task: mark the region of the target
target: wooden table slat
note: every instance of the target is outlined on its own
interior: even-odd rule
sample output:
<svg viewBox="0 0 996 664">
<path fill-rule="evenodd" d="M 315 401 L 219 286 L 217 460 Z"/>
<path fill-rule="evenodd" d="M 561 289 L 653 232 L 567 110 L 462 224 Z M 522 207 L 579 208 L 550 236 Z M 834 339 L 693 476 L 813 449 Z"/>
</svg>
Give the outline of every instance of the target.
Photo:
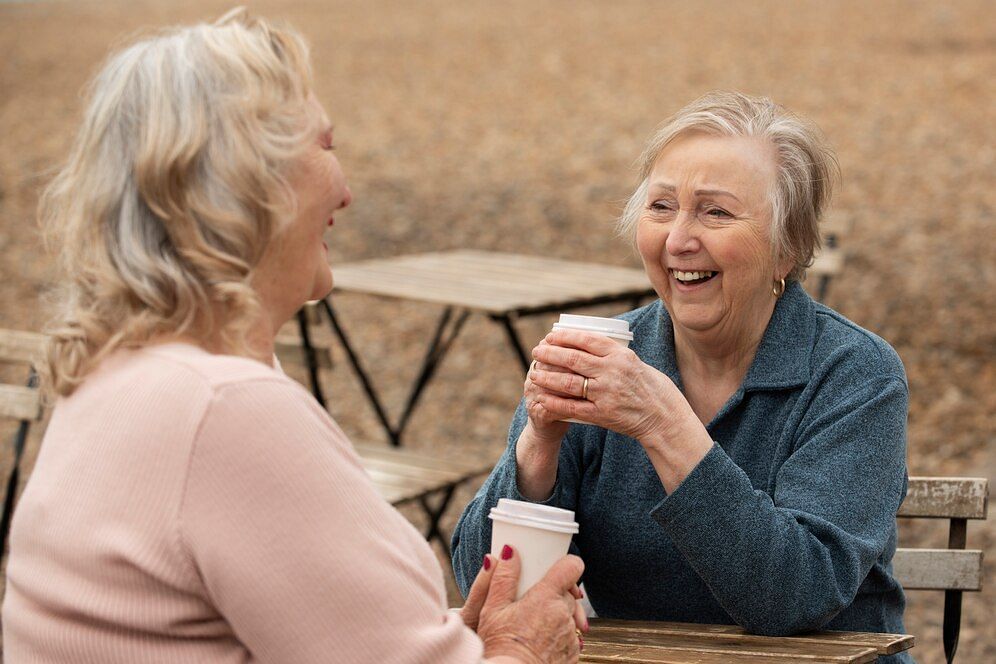
<svg viewBox="0 0 996 664">
<path fill-rule="evenodd" d="M 517 254 L 470 250 L 457 250 L 457 251 L 420 254 L 413 257 L 416 264 L 436 264 L 440 262 L 454 264 L 473 270 L 494 270 L 499 271 L 504 269 L 521 272 L 549 273 L 553 275 L 562 274 L 583 274 L 596 273 L 607 279 L 619 279 L 625 281 L 631 278 L 643 276 L 643 269 L 609 264 L 574 261 L 555 258 Z"/>
<path fill-rule="evenodd" d="M 608 636 L 610 641 L 619 633 L 695 635 L 713 638 L 732 638 L 769 639 L 774 638 L 747 634 L 743 628 L 733 625 L 720 625 L 689 623 L 616 620 L 606 619 L 592 619 L 591 624 L 593 633 Z M 823 631 L 816 633 L 794 635 L 789 637 L 777 637 L 778 641 L 802 643 L 842 643 L 875 648 L 880 655 L 893 654 L 913 647 L 915 641 L 913 635 L 835 631 Z"/>
<path fill-rule="evenodd" d="M 346 289 L 369 288 L 384 288 L 390 285 L 404 286 L 415 283 L 434 290 L 462 293 L 470 290 L 476 295 L 482 293 L 504 297 L 510 296 L 531 298 L 537 295 L 558 296 L 577 293 L 590 296 L 591 292 L 613 293 L 620 289 L 603 283 L 587 284 L 576 281 L 557 283 L 543 277 L 524 279 L 522 274 L 515 276 L 496 273 L 485 274 L 465 272 L 455 269 L 450 273 L 435 271 L 410 271 L 400 266 L 388 266 L 375 269 L 364 269 L 362 273 L 337 270 L 335 278 L 340 288 Z M 643 288 L 649 288 L 649 284 L 642 284 Z"/>
<path fill-rule="evenodd" d="M 652 646 L 638 647 L 608 643 L 589 643 L 585 640 L 585 648 L 580 661 L 595 664 L 778 664 L 785 664 L 793 660 L 782 657 L 768 657 L 761 655 L 738 655 L 731 653 L 708 653 L 690 652 L 686 650 L 674 650 Z M 806 660 L 808 664 L 830 664 L 841 660 L 816 658 Z M 867 656 L 858 656 L 853 662 L 873 662 L 875 658 Z"/>
<path fill-rule="evenodd" d="M 596 272 L 561 271 L 549 274 L 532 271 L 510 269 L 502 270 L 471 268 L 450 263 L 437 266 L 410 266 L 396 263 L 372 266 L 349 264 L 334 269 L 337 279 L 361 283 L 381 279 L 396 280 L 407 278 L 438 284 L 442 287 L 451 286 L 462 287 L 469 282 L 521 291 L 525 289 L 543 289 L 555 292 L 573 292 L 579 289 L 594 289 L 612 292 L 620 289 L 639 288 L 650 288 L 650 284 L 642 272 L 620 279 L 608 279 Z"/>
<path fill-rule="evenodd" d="M 580 658 L 580 662 L 607 662 L 633 664 L 785 664 L 800 662 L 811 664 L 862 664 L 875 661 L 878 656 L 874 648 L 851 646 L 831 654 L 819 654 L 799 652 L 771 653 L 760 651 L 736 651 L 728 649 L 712 649 L 708 647 L 691 647 L 611 643 L 590 641 L 586 638 L 585 649 Z"/>
</svg>

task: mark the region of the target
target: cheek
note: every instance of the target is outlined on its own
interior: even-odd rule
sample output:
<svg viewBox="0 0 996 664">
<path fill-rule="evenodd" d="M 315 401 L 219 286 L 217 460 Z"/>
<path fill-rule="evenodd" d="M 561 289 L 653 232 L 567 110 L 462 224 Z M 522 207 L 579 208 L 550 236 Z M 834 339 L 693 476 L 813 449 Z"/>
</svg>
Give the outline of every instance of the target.
<svg viewBox="0 0 996 664">
<path fill-rule="evenodd" d="M 636 240 L 637 249 L 645 263 L 649 267 L 660 262 L 664 250 L 667 233 L 661 228 L 641 221 L 637 229 Z"/>
</svg>

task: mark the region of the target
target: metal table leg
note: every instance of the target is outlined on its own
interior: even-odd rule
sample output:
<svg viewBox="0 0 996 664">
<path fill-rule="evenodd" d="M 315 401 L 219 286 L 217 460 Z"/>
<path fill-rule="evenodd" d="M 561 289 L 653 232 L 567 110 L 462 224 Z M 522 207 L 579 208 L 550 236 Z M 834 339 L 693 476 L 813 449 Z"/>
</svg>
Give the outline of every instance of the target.
<svg viewBox="0 0 996 664">
<path fill-rule="evenodd" d="M 423 509 L 429 520 L 429 524 L 425 533 L 425 539 L 430 542 L 434 539 L 439 542 L 449 560 L 451 560 L 451 552 L 447 538 L 443 533 L 440 528 L 439 522 L 445 512 L 454 493 L 456 488 L 456 483 L 445 489 L 435 507 L 430 504 L 427 496 L 420 497 L 420 502 Z"/>
<path fill-rule="evenodd" d="M 317 401 L 321 404 L 323 408 L 327 408 L 326 401 L 320 384 L 317 359 L 314 348 L 311 342 L 309 325 L 305 308 L 301 308 L 297 313 L 297 317 L 304 356 L 309 375 L 311 390 Z"/>
<path fill-rule="evenodd" d="M 511 315 L 506 314 L 504 315 L 493 315 L 492 319 L 501 324 L 506 333 L 509 342 L 512 348 L 520 362 L 523 372 L 527 372 L 531 363 L 530 357 L 526 352 L 514 326 Z"/>
<path fill-rule="evenodd" d="M 435 373 L 440 363 L 459 333 L 470 314 L 469 310 L 462 310 L 453 320 L 453 307 L 447 307 L 443 313 L 424 357 L 420 371 L 412 387 L 397 425 L 392 424 L 383 403 L 368 374 L 362 365 L 327 297 L 323 302 L 323 306 L 328 316 L 333 331 L 342 344 L 350 364 L 360 381 L 374 410 L 392 445 L 401 446 L 401 437 L 419 398 Z"/>
</svg>

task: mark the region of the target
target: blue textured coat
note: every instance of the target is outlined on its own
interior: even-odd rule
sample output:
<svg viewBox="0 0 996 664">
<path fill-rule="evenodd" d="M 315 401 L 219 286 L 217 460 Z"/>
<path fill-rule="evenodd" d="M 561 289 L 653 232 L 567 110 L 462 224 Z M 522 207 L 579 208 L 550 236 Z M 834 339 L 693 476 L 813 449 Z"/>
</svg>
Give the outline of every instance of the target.
<svg viewBox="0 0 996 664">
<path fill-rule="evenodd" d="M 571 549 L 585 560 L 584 584 L 594 609 L 600 617 L 737 624 L 757 634 L 784 635 L 818 628 L 903 633 L 904 592 L 892 574 L 891 560 L 896 547 L 896 512 L 905 495 L 907 481 L 905 455 L 908 389 L 901 360 L 886 342 L 811 299 L 796 282 L 780 298 L 744 382 L 706 427 L 716 444 L 673 493 L 667 495 L 642 446 L 631 438 L 590 425 L 571 425 L 561 447 L 555 489 L 546 503 L 575 511 L 580 528 Z M 491 524 L 486 515 L 502 496 L 524 500 L 517 490 L 515 443 L 527 420 L 521 403 L 512 422 L 507 450 L 460 520 L 453 536 L 453 565 L 458 584 L 465 595 L 490 547 Z M 660 301 L 624 315 L 635 335 L 632 350 L 682 388 L 675 356 L 672 321 Z M 912 662 L 907 653 L 882 661 Z"/>
</svg>

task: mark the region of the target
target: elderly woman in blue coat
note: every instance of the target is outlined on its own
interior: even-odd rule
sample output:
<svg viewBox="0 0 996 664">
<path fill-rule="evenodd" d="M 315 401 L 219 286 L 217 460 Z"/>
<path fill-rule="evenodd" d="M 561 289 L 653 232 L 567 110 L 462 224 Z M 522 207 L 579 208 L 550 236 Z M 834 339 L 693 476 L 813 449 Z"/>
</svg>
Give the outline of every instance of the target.
<svg viewBox="0 0 996 664">
<path fill-rule="evenodd" d="M 756 634 L 781 635 L 815 629 L 903 632 L 904 594 L 890 566 L 896 543 L 896 513 L 906 491 L 905 447 L 908 389 L 901 360 L 885 341 L 810 298 L 799 284 L 820 245 L 818 223 L 828 202 L 836 164 L 817 129 L 768 100 L 735 93 L 711 93 L 681 110 L 655 135 L 642 156 L 641 182 L 622 215 L 621 230 L 632 237 L 660 300 L 624 315 L 635 337 L 629 349 L 596 334 L 573 330 L 553 331 L 534 348 L 523 399 L 512 422 L 507 450 L 460 520 L 454 536 L 454 570 L 466 593 L 490 544 L 489 511 L 501 497 L 527 500 L 574 510 L 581 528 L 572 545 L 586 562 L 584 582 L 593 609 L 602 617 L 737 624 Z M 566 424 L 573 417 L 594 425 Z"/>
</svg>

